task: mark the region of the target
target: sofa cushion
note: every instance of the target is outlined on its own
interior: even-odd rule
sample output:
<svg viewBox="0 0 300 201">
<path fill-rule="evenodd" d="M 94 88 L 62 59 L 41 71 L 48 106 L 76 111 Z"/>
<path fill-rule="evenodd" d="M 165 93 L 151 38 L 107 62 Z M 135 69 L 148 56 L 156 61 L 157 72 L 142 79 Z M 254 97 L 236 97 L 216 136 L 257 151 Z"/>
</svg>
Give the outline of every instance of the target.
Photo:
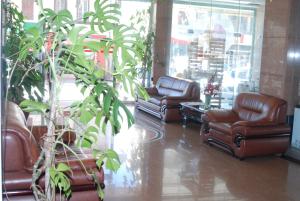
<svg viewBox="0 0 300 201">
<path fill-rule="evenodd" d="M 190 85 L 192 82 L 193 81 L 181 79 L 167 76 L 162 76 L 164 77 L 160 77 L 156 85 L 157 90 L 158 88 L 158 92 L 160 95 L 167 96 L 181 96 L 186 94 Z"/>
<path fill-rule="evenodd" d="M 180 90 L 169 88 L 161 87 L 159 88 L 158 89 L 158 93 L 162 96 L 182 96 L 184 95 L 182 90 Z"/>
<path fill-rule="evenodd" d="M 270 96 L 262 94 L 250 93 L 242 93 L 237 96 L 234 106 L 233 110 L 238 114 L 240 119 L 242 120 L 249 121 L 263 121 L 261 120 L 277 123 L 285 123 L 285 116 L 287 108 L 286 103 L 284 100 Z"/>
</svg>

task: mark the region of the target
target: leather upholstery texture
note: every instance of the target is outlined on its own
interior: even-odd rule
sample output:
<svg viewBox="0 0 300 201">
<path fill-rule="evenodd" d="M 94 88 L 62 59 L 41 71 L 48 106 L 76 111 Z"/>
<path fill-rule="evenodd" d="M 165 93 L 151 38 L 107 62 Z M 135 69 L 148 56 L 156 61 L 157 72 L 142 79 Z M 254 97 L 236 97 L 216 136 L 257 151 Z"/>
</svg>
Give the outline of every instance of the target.
<svg viewBox="0 0 300 201">
<path fill-rule="evenodd" d="M 230 110 L 211 110 L 206 112 L 202 118 L 207 128 L 202 132 L 203 140 L 210 143 L 215 144 L 229 150 L 233 154 L 239 158 L 243 158 L 253 156 L 284 153 L 287 149 L 289 145 L 291 129 L 285 122 L 287 110 L 287 104 L 285 100 L 264 94 L 254 93 L 241 93 L 236 98 L 233 108 Z"/>
<path fill-rule="evenodd" d="M 188 80 L 166 76 L 161 76 L 158 80 L 155 86 L 150 88 L 146 88 L 147 91 L 150 97 L 147 101 L 140 97 L 137 97 L 136 103 L 136 107 L 139 109 L 149 113 L 165 121 L 177 121 L 181 119 L 180 113 L 179 111 L 181 102 L 196 101 L 200 101 L 200 89 L 198 83 Z"/>
<path fill-rule="evenodd" d="M 6 124 L 2 131 L 2 136 L 4 140 L 4 185 L 3 198 L 10 200 L 25 200 L 32 197 L 33 199 L 33 194 L 31 189 L 32 175 L 33 164 L 37 161 L 41 150 L 39 143 L 40 139 L 35 139 L 35 135 L 39 138 L 42 134 L 33 134 L 27 127 L 24 115 L 21 109 L 15 104 L 11 102 L 8 102 L 6 108 Z M 64 151 L 62 150 L 57 152 L 56 161 L 66 163 L 71 167 L 72 172 L 69 176 L 71 183 L 73 194 L 71 200 L 81 200 L 74 197 L 73 196 L 81 194 L 86 195 L 90 194 L 97 195 L 96 188 L 91 175 L 87 175 L 85 170 L 82 166 L 82 162 L 85 166 L 86 170 L 95 172 L 100 184 L 104 187 L 104 174 L 103 169 L 97 167 L 90 150 L 80 149 L 73 147 L 73 152 L 78 153 L 77 157 L 68 151 Z M 39 181 L 39 184 L 43 189 L 44 185 L 44 178 L 42 177 Z M 46 129 L 40 129 L 45 133 Z M 38 132 L 39 129 L 32 129 Z"/>
</svg>

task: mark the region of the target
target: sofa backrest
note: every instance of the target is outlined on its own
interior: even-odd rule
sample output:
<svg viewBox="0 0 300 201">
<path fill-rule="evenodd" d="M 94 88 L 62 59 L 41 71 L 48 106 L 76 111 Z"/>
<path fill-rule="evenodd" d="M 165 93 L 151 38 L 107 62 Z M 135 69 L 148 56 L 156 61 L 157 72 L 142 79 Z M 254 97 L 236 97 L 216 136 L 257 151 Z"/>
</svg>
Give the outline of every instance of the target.
<svg viewBox="0 0 300 201">
<path fill-rule="evenodd" d="M 176 78 L 168 76 L 163 76 L 158 79 L 158 80 L 156 84 L 156 87 L 158 91 L 158 94 L 162 96 L 185 96 L 189 97 L 194 100 L 199 99 L 200 93 L 200 89 L 198 83 L 194 82 L 193 81 L 184 79 Z"/>
<path fill-rule="evenodd" d="M 6 123 L 2 131 L 2 135 L 4 135 L 4 146 L 5 168 L 5 172 L 20 171 L 26 169 L 32 169 L 33 165 L 39 156 L 40 150 L 32 134 L 28 129 L 26 125 L 26 120 L 23 111 L 16 104 L 11 102 L 7 102 L 6 106 L 5 115 Z"/>
<path fill-rule="evenodd" d="M 251 121 L 264 121 L 276 123 L 285 123 L 286 119 L 287 107 L 287 103 L 285 100 L 271 96 L 263 94 L 255 93 L 240 93 L 236 98 L 235 103 L 233 109 L 239 116 L 240 120 Z"/>
</svg>

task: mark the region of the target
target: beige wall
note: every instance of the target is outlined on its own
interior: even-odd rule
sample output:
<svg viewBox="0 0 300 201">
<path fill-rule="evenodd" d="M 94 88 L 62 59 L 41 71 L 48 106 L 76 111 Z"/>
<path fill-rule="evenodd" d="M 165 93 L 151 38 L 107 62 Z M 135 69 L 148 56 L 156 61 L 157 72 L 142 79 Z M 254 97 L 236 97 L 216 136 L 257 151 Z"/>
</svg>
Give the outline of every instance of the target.
<svg viewBox="0 0 300 201">
<path fill-rule="evenodd" d="M 265 17 L 262 60 L 260 79 L 260 92 L 282 98 L 288 101 L 288 114 L 292 114 L 295 103 L 299 101 L 298 91 L 298 82 L 295 80 L 300 78 L 295 75 L 297 68 L 297 64 L 299 59 L 294 56 L 296 52 L 294 46 L 296 37 L 295 30 L 292 28 L 296 26 L 293 15 L 296 14 L 296 10 L 292 9 L 298 4 L 297 0 L 273 0 L 272 2 L 268 1 L 266 3 Z"/>
</svg>

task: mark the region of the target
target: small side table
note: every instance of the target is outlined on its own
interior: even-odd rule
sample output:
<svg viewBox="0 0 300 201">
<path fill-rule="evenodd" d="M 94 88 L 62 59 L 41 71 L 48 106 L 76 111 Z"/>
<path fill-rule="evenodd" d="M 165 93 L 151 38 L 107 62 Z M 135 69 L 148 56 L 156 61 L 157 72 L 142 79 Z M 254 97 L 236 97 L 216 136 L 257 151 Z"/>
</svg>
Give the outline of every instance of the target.
<svg viewBox="0 0 300 201">
<path fill-rule="evenodd" d="M 202 115 L 206 112 L 204 103 L 200 102 L 183 102 L 179 104 L 181 105 L 180 110 L 182 116 L 183 124 L 184 128 L 187 124 L 188 120 L 192 120 L 197 122 L 202 123 L 202 118 L 201 120 Z"/>
</svg>

